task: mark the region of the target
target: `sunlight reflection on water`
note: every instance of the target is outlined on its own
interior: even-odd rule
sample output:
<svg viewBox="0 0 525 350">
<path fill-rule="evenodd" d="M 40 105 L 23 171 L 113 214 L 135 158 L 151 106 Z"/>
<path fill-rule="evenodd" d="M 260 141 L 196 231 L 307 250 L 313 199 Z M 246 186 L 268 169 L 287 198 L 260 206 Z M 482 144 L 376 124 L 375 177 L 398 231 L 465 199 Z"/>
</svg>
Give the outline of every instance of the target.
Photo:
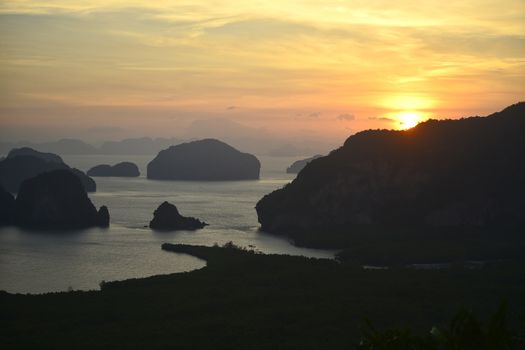
<svg viewBox="0 0 525 350">
<path fill-rule="evenodd" d="M 98 192 L 89 194 L 95 206 L 108 205 L 111 217 L 111 225 L 109 229 L 96 228 L 82 231 L 54 233 L 33 232 L 10 227 L 0 228 L 0 290 L 24 293 L 38 293 L 65 290 L 69 288 L 83 290 L 98 289 L 100 281 L 118 280 L 193 270 L 204 266 L 204 262 L 191 256 L 162 251 L 160 247 L 163 242 L 207 245 L 222 244 L 231 241 L 240 246 L 252 246 L 265 253 L 290 254 L 329 258 L 333 257 L 334 252 L 294 247 L 285 239 L 258 232 L 258 223 L 254 206 L 262 196 L 288 183 L 294 177 L 283 172 L 295 158 L 269 158 L 262 161 L 263 165 L 270 164 L 269 168 L 263 168 L 261 181 L 204 182 L 178 181 L 151 181 L 142 176 L 138 178 L 95 178 Z M 154 210 L 165 200 L 175 203 L 183 215 L 198 217 L 210 225 L 194 232 L 152 232 L 147 226 Z M 146 162 L 153 157 L 137 156 L 64 156 L 66 163 L 84 170 L 99 163 L 114 163 L 125 160 L 135 161 L 144 174 Z"/>
</svg>

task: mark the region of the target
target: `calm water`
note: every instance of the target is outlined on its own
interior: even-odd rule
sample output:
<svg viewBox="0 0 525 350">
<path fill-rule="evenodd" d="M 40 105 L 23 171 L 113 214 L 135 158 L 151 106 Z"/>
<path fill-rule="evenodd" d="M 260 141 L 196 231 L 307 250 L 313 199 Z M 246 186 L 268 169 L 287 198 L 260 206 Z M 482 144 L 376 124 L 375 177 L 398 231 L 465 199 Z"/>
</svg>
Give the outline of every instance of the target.
<svg viewBox="0 0 525 350">
<path fill-rule="evenodd" d="M 53 233 L 32 232 L 11 227 L 0 229 L 0 290 L 16 293 L 39 293 L 66 290 L 70 288 L 82 290 L 98 289 L 100 282 L 186 271 L 204 267 L 203 261 L 187 255 L 164 252 L 159 248 L 163 242 L 209 245 L 221 244 L 231 241 L 245 247 L 252 246 L 261 252 L 322 257 L 333 257 L 333 252 L 293 247 L 287 240 L 258 232 L 258 223 L 254 206 L 261 197 L 291 181 L 293 176 L 285 174 L 284 169 L 298 158 L 283 158 L 261 157 L 262 171 L 261 181 L 209 182 L 156 181 L 144 178 L 147 163 L 153 156 L 64 156 L 66 163 L 85 171 L 92 166 L 102 163 L 112 164 L 126 160 L 135 162 L 140 168 L 142 176 L 138 178 L 96 178 L 97 192 L 89 195 L 95 206 L 108 205 L 111 217 L 110 229 L 92 229 L 80 231 Z M 143 226 L 148 225 L 157 206 L 165 200 L 175 203 L 182 215 L 199 217 L 210 225 L 203 229 L 193 232 L 180 231 L 167 233 L 154 232 Z"/>
</svg>

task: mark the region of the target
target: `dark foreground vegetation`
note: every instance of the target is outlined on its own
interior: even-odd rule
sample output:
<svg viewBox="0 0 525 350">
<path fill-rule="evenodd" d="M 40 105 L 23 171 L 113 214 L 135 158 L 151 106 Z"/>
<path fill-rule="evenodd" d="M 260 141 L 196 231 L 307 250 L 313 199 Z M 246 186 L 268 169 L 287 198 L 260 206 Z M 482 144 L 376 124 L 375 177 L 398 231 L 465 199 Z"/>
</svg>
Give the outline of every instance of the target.
<svg viewBox="0 0 525 350">
<path fill-rule="evenodd" d="M 370 230 L 341 238 L 347 244 L 347 248 L 342 250 L 338 255 L 339 261 L 366 265 L 395 265 L 424 264 L 464 264 L 468 262 L 486 262 L 498 260 L 519 259 L 525 258 L 525 236 L 522 232 L 501 230 L 497 232 L 492 231 L 470 230 L 466 228 L 458 228 L 445 233 L 437 231 L 426 231 L 422 232 L 416 229 L 394 230 L 385 232 Z M 295 242 L 300 244 L 310 237 L 305 234 L 302 239 Z"/>
<path fill-rule="evenodd" d="M 466 319 L 459 311 L 462 307 L 473 311 L 466 318 L 482 324 L 479 329 L 486 333 L 502 300 L 507 300 L 508 309 L 503 327 L 515 342 L 523 327 L 525 312 L 525 273 L 523 261 L 501 261 L 488 264 L 480 269 L 453 268 L 440 270 L 423 270 L 392 268 L 388 270 L 364 270 L 357 265 L 299 257 L 257 254 L 228 245 L 224 247 L 207 247 L 165 244 L 162 249 L 178 253 L 187 253 L 207 260 L 207 267 L 191 272 L 116 282 L 101 283 L 102 291 L 57 293 L 44 295 L 13 295 L 0 292 L 0 343 L 6 348 L 60 348 L 215 349 L 356 349 L 362 340 L 361 349 L 430 349 L 426 347 L 405 346 L 389 342 L 389 338 L 409 337 L 407 341 L 418 341 L 428 336 L 429 330 L 436 326 L 446 337 L 452 318 Z M 364 319 L 369 319 L 374 326 L 362 328 Z M 435 349 L 460 349 L 464 347 L 443 346 Z M 519 349 L 517 343 L 501 349 Z"/>
<path fill-rule="evenodd" d="M 506 314 L 507 308 L 504 302 L 485 324 L 481 323 L 470 310 L 461 309 L 445 328 L 434 327 L 424 335 L 414 335 L 409 328 L 399 329 L 390 329 L 383 331 L 378 331 L 368 320 L 364 325 L 358 349 L 363 350 L 443 350 L 488 350 L 523 349 L 525 345 L 525 333 L 510 330 L 507 323 Z"/>
</svg>

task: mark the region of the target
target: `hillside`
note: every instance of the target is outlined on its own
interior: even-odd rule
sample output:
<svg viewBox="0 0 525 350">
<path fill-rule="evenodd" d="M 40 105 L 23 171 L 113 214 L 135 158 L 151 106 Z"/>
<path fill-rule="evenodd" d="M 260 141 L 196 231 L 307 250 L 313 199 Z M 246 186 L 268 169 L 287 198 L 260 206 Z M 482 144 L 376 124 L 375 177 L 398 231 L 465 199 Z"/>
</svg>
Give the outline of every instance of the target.
<svg viewBox="0 0 525 350">
<path fill-rule="evenodd" d="M 327 156 L 311 161 L 298 175 L 292 183 L 262 198 L 256 207 L 261 228 L 265 231 L 289 236 L 308 245 L 326 245 L 345 247 L 349 236 L 370 232 L 385 234 L 402 229 L 446 232 L 466 230 L 515 230 L 525 227 L 525 181 L 525 103 L 519 103 L 486 117 L 474 117 L 455 120 L 430 120 L 406 131 L 374 130 L 365 131 L 349 137 L 344 145 Z M 319 242 L 332 240 L 326 244 Z"/>
</svg>

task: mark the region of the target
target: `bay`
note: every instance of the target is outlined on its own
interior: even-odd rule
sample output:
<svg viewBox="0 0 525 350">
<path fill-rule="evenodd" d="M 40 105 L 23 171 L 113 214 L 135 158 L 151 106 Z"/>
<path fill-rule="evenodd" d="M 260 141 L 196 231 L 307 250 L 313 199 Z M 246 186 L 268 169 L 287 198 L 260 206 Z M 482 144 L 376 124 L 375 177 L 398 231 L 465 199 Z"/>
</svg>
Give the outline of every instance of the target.
<svg viewBox="0 0 525 350">
<path fill-rule="evenodd" d="M 13 293 L 42 293 L 69 290 L 98 290 L 100 282 L 195 270 L 205 266 L 205 262 L 187 255 L 164 252 L 160 248 L 162 243 L 180 243 L 204 245 L 223 244 L 231 241 L 237 245 L 267 253 L 298 255 L 326 258 L 333 258 L 334 251 L 308 249 L 295 247 L 286 239 L 260 232 L 254 207 L 262 196 L 290 182 L 295 176 L 285 173 L 286 167 L 298 158 L 286 157 L 258 157 L 262 162 L 261 179 L 257 181 L 194 182 L 190 181 L 159 181 L 146 179 L 146 165 L 154 156 L 98 155 L 63 156 L 65 162 L 84 171 L 97 164 L 114 164 L 121 161 L 133 161 L 139 166 L 142 176 L 135 178 L 95 177 L 98 192 L 88 194 L 95 206 L 108 205 L 112 222 L 108 229 L 95 228 L 86 230 L 61 232 L 44 232 L 25 230 L 13 227 L 0 228 L 0 289 Z M 176 205 L 183 215 L 196 217 L 208 223 L 207 227 L 199 231 L 155 232 L 147 227 L 154 211 L 165 200 Z"/>
</svg>

